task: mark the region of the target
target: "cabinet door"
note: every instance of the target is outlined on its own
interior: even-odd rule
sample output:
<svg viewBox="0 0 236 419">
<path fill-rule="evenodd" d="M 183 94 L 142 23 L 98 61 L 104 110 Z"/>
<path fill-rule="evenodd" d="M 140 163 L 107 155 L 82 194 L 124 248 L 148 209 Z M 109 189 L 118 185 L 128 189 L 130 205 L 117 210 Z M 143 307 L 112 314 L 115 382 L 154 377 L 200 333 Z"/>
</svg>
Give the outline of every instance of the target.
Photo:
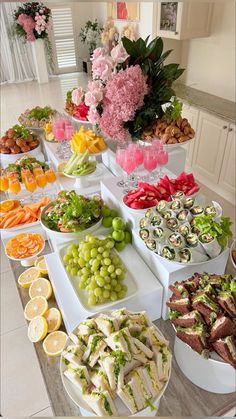
<svg viewBox="0 0 236 419">
<path fill-rule="evenodd" d="M 235 137 L 236 129 L 235 125 L 230 125 L 224 154 L 219 183 L 220 186 L 230 192 L 234 197 L 235 191 L 235 175 L 236 177 L 235 168 L 235 163 L 236 147 L 235 143 L 236 139 Z"/>
<path fill-rule="evenodd" d="M 195 136 L 193 140 L 192 140 L 185 146 L 187 150 L 186 161 L 187 164 L 190 168 L 192 165 L 193 153 L 196 140 L 196 135 L 198 119 L 199 111 L 198 109 L 191 106 L 187 104 L 183 104 L 182 115 L 182 117 L 187 118 L 191 126 L 195 131 Z"/>
<path fill-rule="evenodd" d="M 193 169 L 203 177 L 215 184 L 219 182 L 220 173 L 223 160 L 227 137 L 228 124 L 220 118 L 211 115 L 205 112 L 200 111 L 199 116 L 199 120 L 197 130 L 196 140 L 193 159 Z"/>
</svg>

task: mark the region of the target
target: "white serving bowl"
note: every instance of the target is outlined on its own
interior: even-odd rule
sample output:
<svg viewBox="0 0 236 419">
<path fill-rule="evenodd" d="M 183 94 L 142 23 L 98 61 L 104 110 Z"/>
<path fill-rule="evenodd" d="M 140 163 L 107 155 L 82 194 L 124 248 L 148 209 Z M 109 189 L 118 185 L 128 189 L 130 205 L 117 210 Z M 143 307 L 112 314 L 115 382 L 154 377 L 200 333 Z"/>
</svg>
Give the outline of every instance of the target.
<svg viewBox="0 0 236 419">
<path fill-rule="evenodd" d="M 73 402 L 82 410 L 83 416 L 93 416 L 91 417 L 97 416 L 90 408 L 90 407 L 83 399 L 82 395 L 76 387 L 65 377 L 64 373 L 66 366 L 62 361 L 62 357 L 61 355 L 60 364 L 60 370 L 62 382 L 65 390 L 68 395 Z M 118 416 L 123 417 L 130 417 L 143 416 L 147 417 L 156 416 L 158 407 L 159 407 L 160 401 L 168 385 L 170 379 L 171 373 L 171 368 L 170 366 L 169 376 L 167 381 L 163 387 L 159 395 L 154 399 L 152 399 L 152 404 L 157 408 L 152 411 L 149 406 L 133 415 L 131 415 L 129 411 L 123 403 L 118 397 L 115 400 L 115 404 L 118 412 Z M 102 312 L 104 314 L 110 315 L 112 311 L 107 310 Z M 65 349 L 71 340 L 68 338 L 67 342 L 65 343 Z M 159 333 L 163 336 L 160 330 L 153 324 L 153 326 L 157 329 Z M 90 318 L 98 316 L 101 312 L 89 317 Z M 76 327 L 72 333 L 78 328 Z"/>
<path fill-rule="evenodd" d="M 176 335 L 175 339 L 174 350 L 175 357 L 179 367 L 186 377 L 197 386 L 205 390 L 213 393 L 224 394 L 235 392 L 235 370 L 231 365 L 227 363 L 214 352 L 211 353 L 212 358 L 205 359 L 191 348 L 191 347 L 181 340 Z"/>
<path fill-rule="evenodd" d="M 49 237 L 50 238 L 54 239 L 58 239 L 67 241 L 69 239 L 77 239 L 82 238 L 86 235 L 95 231 L 102 225 L 102 218 L 87 229 L 80 232 L 60 232 L 52 230 L 46 226 L 43 220 L 42 221 L 42 216 L 44 215 L 46 210 L 52 205 L 52 202 L 43 208 L 43 209 L 41 213 L 40 220 L 42 228 L 44 229 Z"/>
<path fill-rule="evenodd" d="M 7 167 L 8 164 L 15 163 L 17 159 L 18 159 L 26 155 L 36 157 L 41 154 L 41 145 L 39 142 L 39 145 L 34 149 L 24 153 L 14 154 L 5 154 L 1 153 L 0 157 L 1 161 L 1 164 L 3 168 Z"/>
</svg>

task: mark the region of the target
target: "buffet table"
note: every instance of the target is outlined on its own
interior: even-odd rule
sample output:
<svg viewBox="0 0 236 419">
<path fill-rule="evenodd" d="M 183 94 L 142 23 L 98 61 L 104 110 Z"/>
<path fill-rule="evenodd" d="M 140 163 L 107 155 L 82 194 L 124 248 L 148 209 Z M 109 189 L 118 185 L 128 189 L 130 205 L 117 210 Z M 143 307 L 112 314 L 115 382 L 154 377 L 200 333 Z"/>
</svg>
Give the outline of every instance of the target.
<svg viewBox="0 0 236 419">
<path fill-rule="evenodd" d="M 199 388 L 190 382 L 182 373 L 173 356 L 171 378 L 169 384 L 165 393 L 161 400 L 160 406 L 157 415 L 162 416 L 218 416 L 223 415 L 235 406 L 235 393 L 223 395 L 210 393 Z M 66 394 L 61 381 L 59 365 L 60 361 L 60 357 L 48 357 L 43 350 L 41 342 L 34 345 L 46 386 L 50 402 L 55 416 L 77 416 L 80 414 L 79 410 Z M 174 332 L 170 322 L 160 319 L 154 322 L 170 342 L 171 348 L 173 348 L 174 336 Z M 12 270 L 14 274 L 16 282 L 19 275 L 23 272 L 24 268 L 17 262 L 10 261 Z M 28 289 L 17 286 L 23 307 L 25 306 L 29 299 L 28 294 Z M 47 243 L 43 254 L 48 254 L 52 251 Z M 49 302 L 50 306 L 58 307 L 56 301 L 52 298 Z M 63 325 L 60 330 L 65 330 Z"/>
</svg>

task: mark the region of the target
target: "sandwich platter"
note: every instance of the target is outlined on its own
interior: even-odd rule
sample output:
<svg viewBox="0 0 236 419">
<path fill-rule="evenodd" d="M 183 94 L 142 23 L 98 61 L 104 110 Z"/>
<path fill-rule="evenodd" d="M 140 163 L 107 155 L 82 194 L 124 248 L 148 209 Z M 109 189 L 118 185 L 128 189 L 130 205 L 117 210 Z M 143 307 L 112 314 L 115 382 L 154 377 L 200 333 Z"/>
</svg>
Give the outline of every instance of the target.
<svg viewBox="0 0 236 419">
<path fill-rule="evenodd" d="M 193 276 L 183 281 L 173 283 L 169 287 L 173 294 L 167 303 L 170 310 L 170 318 L 176 332 L 175 347 L 174 351 L 178 365 L 187 377 L 195 384 L 208 391 L 225 394 L 233 392 L 235 388 L 236 350 L 236 326 L 235 322 L 236 316 L 236 304 L 235 300 L 236 282 L 231 275 L 221 275 L 202 273 L 195 273 Z"/>
<path fill-rule="evenodd" d="M 156 416 L 156 410 L 169 382 L 171 371 L 171 355 L 169 344 L 161 333 L 150 321 L 146 312 L 130 312 L 124 308 L 119 310 L 103 312 L 88 318 L 77 326 L 68 339 L 60 359 L 60 369 L 62 381 L 66 392 L 76 405 L 85 411 L 85 416 Z"/>
</svg>

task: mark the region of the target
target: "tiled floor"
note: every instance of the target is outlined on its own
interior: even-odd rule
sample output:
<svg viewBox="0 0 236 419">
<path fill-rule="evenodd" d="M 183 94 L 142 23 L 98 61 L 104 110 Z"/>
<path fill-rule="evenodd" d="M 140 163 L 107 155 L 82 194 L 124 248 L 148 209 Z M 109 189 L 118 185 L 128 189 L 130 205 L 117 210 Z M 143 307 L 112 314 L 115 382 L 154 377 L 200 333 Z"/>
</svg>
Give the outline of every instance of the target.
<svg viewBox="0 0 236 419">
<path fill-rule="evenodd" d="M 53 416 L 53 414 L 42 377 L 34 348 L 27 338 L 27 331 L 26 322 L 23 316 L 23 311 L 9 263 L 3 253 L 1 247 L 1 412 L 2 416 Z M 43 106 L 48 104 L 63 112 L 66 91 L 76 86 L 86 84 L 86 77 L 83 73 L 78 75 L 72 74 L 71 75 L 56 77 L 51 80 L 49 84 L 39 85 L 35 82 L 31 82 L 9 85 L 2 85 L 1 90 L 1 133 L 17 122 L 18 115 L 27 108 L 38 105 Z M 201 190 L 209 200 L 214 199 L 220 202 L 224 209 L 224 213 L 235 220 L 235 209 L 232 205 L 218 196 L 203 185 Z M 232 265 L 229 264 L 227 269 L 232 272 Z"/>
</svg>

